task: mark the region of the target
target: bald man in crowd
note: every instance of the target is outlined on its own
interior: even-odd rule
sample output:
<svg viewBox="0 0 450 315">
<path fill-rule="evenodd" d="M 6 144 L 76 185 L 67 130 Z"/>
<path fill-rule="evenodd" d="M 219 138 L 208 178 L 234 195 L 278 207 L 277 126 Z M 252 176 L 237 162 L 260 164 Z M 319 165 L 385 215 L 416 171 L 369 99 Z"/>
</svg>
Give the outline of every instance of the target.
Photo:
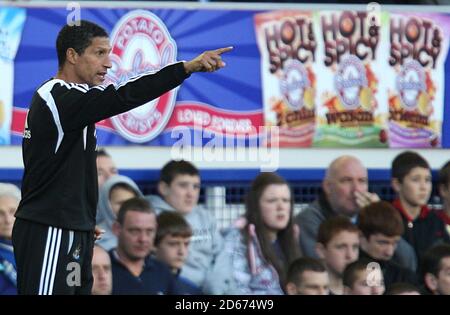
<svg viewBox="0 0 450 315">
<path fill-rule="evenodd" d="M 301 213 L 296 216 L 295 221 L 300 226 L 300 240 L 301 248 L 305 256 L 318 258 L 315 249 L 317 235 L 320 224 L 327 219 L 339 215 L 343 215 L 348 217 L 354 223 L 356 223 L 360 209 L 369 204 L 380 200 L 377 194 L 368 192 L 368 172 L 359 159 L 353 156 L 347 155 L 339 157 L 332 161 L 327 170 L 322 183 L 322 191 L 316 200 L 305 208 Z M 413 249 L 402 239 L 399 244 L 396 253 L 395 260 L 402 265 L 414 271 L 417 266 L 417 262 L 413 254 Z"/>
<path fill-rule="evenodd" d="M 108 253 L 101 247 L 95 244 L 93 252 L 92 266 L 93 280 L 92 295 L 112 295 L 112 269 L 110 257 Z"/>
</svg>

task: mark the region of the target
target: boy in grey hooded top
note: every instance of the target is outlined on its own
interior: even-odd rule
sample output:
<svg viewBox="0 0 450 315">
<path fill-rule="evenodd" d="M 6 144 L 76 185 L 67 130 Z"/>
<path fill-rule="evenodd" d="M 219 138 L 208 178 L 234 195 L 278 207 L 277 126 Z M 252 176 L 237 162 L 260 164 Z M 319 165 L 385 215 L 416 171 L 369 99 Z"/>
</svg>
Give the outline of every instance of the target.
<svg viewBox="0 0 450 315">
<path fill-rule="evenodd" d="M 116 219 L 116 215 L 122 203 L 127 200 L 134 197 L 141 197 L 143 196 L 136 183 L 128 177 L 121 175 L 112 175 L 103 185 L 99 192 L 99 198 L 96 221 L 98 226 L 105 231 L 105 232 L 101 239 L 95 243 L 108 251 L 118 246 L 117 245 L 117 238 L 112 231 L 112 226 Z"/>
<path fill-rule="evenodd" d="M 222 249 L 223 243 L 222 237 L 218 231 L 215 219 L 207 210 L 198 205 L 198 201 L 200 189 L 200 181 L 199 172 L 196 167 L 186 161 L 171 161 L 162 168 L 158 186 L 158 190 L 162 197 L 154 195 L 146 197 L 153 206 L 157 214 L 159 214 L 164 211 L 175 211 L 182 214 L 191 227 L 193 232 L 189 249 L 189 253 L 185 263 L 181 271 L 181 275 L 194 283 L 201 289 L 203 288 L 206 276 L 209 271 L 213 266 L 216 257 Z"/>
</svg>

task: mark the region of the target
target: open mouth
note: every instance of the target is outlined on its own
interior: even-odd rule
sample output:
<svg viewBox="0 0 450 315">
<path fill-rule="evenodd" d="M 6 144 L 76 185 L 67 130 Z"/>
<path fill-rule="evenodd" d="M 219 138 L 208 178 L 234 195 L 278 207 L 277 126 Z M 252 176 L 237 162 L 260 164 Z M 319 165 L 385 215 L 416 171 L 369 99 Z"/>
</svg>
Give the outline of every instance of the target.
<svg viewBox="0 0 450 315">
<path fill-rule="evenodd" d="M 97 75 L 102 81 L 105 80 L 106 72 L 100 72 L 102 73 L 97 73 Z"/>
</svg>

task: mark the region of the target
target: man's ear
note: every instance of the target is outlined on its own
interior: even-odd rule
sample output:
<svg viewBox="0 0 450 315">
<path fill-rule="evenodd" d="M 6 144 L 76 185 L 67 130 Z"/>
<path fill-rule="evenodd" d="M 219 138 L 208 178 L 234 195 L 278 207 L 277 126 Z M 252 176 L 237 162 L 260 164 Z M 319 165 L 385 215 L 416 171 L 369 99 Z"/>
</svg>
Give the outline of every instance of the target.
<svg viewBox="0 0 450 315">
<path fill-rule="evenodd" d="M 112 231 L 114 235 L 118 237 L 120 233 L 122 227 L 121 226 L 119 222 L 115 221 L 112 226 Z"/>
<path fill-rule="evenodd" d="M 438 190 L 439 196 L 443 199 L 447 199 L 449 197 L 450 193 L 450 189 L 448 185 L 440 184 L 438 186 Z"/>
<path fill-rule="evenodd" d="M 288 282 L 286 285 L 286 293 L 289 295 L 297 295 L 298 293 L 297 288 L 295 284 L 291 282 Z"/>
<path fill-rule="evenodd" d="M 316 253 L 320 259 L 325 259 L 325 246 L 322 244 L 317 242 L 315 247 Z"/>
<path fill-rule="evenodd" d="M 165 198 L 168 195 L 169 191 L 169 185 L 166 183 L 162 181 L 159 181 L 158 184 L 158 191 L 161 196 Z"/>
<path fill-rule="evenodd" d="M 360 230 L 359 234 L 360 248 L 364 250 L 365 251 L 367 251 L 368 244 L 369 242 L 369 238 L 368 240 Z M 369 237 L 370 239 L 370 236 Z"/>
<path fill-rule="evenodd" d="M 329 188 L 330 182 L 329 182 L 330 180 L 326 178 L 322 181 L 321 187 L 322 185 L 322 190 L 324 191 L 325 195 L 329 195 L 330 190 Z"/>
<path fill-rule="evenodd" d="M 397 194 L 399 193 L 401 189 L 401 185 L 400 181 L 396 178 L 392 178 L 391 181 L 391 185 L 393 189 Z"/>
<path fill-rule="evenodd" d="M 426 273 L 424 277 L 424 281 L 426 286 L 432 293 L 436 293 L 438 288 L 436 276 L 430 273 Z"/>
<path fill-rule="evenodd" d="M 66 61 L 73 65 L 76 64 L 77 60 L 79 56 L 77 52 L 72 48 L 68 48 L 66 52 Z"/>
<path fill-rule="evenodd" d="M 438 193 L 441 198 L 442 198 L 445 193 L 446 193 L 446 189 L 445 185 L 439 184 L 438 185 Z"/>
</svg>

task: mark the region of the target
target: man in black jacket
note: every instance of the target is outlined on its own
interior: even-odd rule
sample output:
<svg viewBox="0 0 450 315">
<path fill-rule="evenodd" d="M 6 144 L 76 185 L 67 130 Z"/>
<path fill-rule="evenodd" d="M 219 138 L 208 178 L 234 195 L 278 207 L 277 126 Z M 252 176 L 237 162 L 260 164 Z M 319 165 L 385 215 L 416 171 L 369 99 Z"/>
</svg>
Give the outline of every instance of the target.
<svg viewBox="0 0 450 315">
<path fill-rule="evenodd" d="M 18 274 L 18 294 L 90 294 L 92 285 L 91 263 L 94 240 L 100 233 L 95 224 L 98 189 L 96 165 L 96 146 L 95 123 L 107 118 L 130 110 L 154 99 L 179 85 L 194 72 L 213 72 L 225 66 L 220 54 L 233 49 L 229 47 L 205 52 L 190 61 L 172 64 L 155 73 L 145 73 L 118 85 L 101 86 L 106 74 L 112 65 L 109 56 L 111 49 L 107 32 L 97 25 L 87 21 L 81 21 L 75 25 L 62 27 L 56 42 L 59 67 L 56 76 L 39 87 L 34 95 L 26 120 L 22 147 L 25 168 L 22 189 L 22 198 L 17 212 L 13 235 Z"/>
<path fill-rule="evenodd" d="M 113 231 L 118 239 L 118 246 L 109 252 L 111 260 L 113 284 L 112 295 L 161 295 L 182 294 L 177 289 L 176 281 L 167 264 L 154 258 L 151 253 L 154 249 L 154 242 L 157 230 L 157 218 L 155 213 L 150 204 L 147 200 L 137 197 L 125 201 L 120 208 L 117 218 L 113 226 Z"/>
</svg>

